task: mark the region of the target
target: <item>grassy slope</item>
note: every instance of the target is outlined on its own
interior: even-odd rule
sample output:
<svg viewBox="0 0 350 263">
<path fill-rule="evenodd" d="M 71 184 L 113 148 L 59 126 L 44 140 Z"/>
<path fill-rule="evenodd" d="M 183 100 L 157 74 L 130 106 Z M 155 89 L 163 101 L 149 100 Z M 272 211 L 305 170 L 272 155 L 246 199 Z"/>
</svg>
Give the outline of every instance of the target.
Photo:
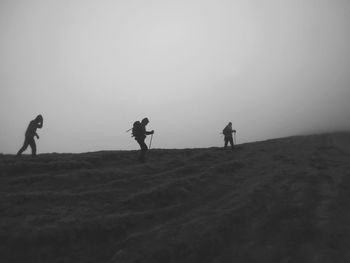
<svg viewBox="0 0 350 263">
<path fill-rule="evenodd" d="M 149 154 L 149 162 L 145 164 L 135 162 L 137 153 L 133 151 L 100 152 L 79 154 L 46 154 L 33 158 L 26 156 L 19 158 L 0 154 L 0 248 L 1 262 L 200 262 L 350 262 L 350 179 L 350 134 L 331 134 L 300 137 L 293 137 L 241 145 L 234 151 L 217 148 L 170 150 L 152 150 Z"/>
</svg>

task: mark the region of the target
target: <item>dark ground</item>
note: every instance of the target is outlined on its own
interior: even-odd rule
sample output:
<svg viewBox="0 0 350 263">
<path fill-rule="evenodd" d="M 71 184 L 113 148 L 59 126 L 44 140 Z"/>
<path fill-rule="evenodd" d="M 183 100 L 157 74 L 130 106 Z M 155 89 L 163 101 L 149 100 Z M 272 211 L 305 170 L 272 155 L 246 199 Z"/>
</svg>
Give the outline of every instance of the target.
<svg viewBox="0 0 350 263">
<path fill-rule="evenodd" d="M 316 262 L 350 262 L 350 133 L 332 134 L 292 137 L 240 145 L 233 151 L 218 148 L 169 150 L 150 150 L 148 163 L 139 165 L 136 161 L 137 155 L 136 151 L 114 151 L 77 154 L 43 154 L 34 159 L 29 156 L 16 157 L 9 155 L 0 155 L 0 262 L 68 262 L 107 262 L 111 263 L 150 262 L 184 262 L 218 263 L 245 262 Z"/>
</svg>

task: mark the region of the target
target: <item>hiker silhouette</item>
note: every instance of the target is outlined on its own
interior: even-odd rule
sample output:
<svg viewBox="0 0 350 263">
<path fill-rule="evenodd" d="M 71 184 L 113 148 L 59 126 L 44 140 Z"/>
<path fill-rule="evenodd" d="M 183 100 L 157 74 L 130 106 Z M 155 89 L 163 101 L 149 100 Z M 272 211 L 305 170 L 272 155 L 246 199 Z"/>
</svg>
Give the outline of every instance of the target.
<svg viewBox="0 0 350 263">
<path fill-rule="evenodd" d="M 230 143 L 232 150 L 234 146 L 232 133 L 234 133 L 237 131 L 232 129 L 232 124 L 230 121 L 227 126 L 224 128 L 222 133 L 224 134 L 224 141 L 225 143 L 224 148 L 227 148 L 228 143 Z"/>
<path fill-rule="evenodd" d="M 39 137 L 37 133 L 36 132 L 37 128 L 42 128 L 43 124 L 43 119 L 42 115 L 38 115 L 35 119 L 30 122 L 26 131 L 25 136 L 25 140 L 23 145 L 17 154 L 18 156 L 22 154 L 27 148 L 29 146 L 31 147 L 32 151 L 32 156 L 35 156 L 36 154 L 36 144 L 34 138 L 35 135 L 39 140 Z"/>
<path fill-rule="evenodd" d="M 145 162 L 145 159 L 146 153 L 148 149 L 147 145 L 145 143 L 145 139 L 147 135 L 154 134 L 154 130 L 150 131 L 146 131 L 146 126 L 149 122 L 148 118 L 144 118 L 141 122 L 139 121 L 134 122 L 132 130 L 132 135 L 140 146 L 140 152 L 138 160 L 141 162 Z"/>
</svg>

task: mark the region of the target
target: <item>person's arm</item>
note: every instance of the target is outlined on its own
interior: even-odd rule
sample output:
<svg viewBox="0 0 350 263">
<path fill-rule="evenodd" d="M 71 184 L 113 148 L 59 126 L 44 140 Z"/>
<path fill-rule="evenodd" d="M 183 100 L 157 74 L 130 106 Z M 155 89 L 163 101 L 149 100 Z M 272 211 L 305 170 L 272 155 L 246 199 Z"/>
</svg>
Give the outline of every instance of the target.
<svg viewBox="0 0 350 263">
<path fill-rule="evenodd" d="M 145 134 L 148 135 L 154 134 L 154 130 L 150 131 L 146 131 Z"/>
<path fill-rule="evenodd" d="M 42 128 L 43 124 L 43 121 L 41 121 L 41 122 L 37 124 L 38 129 L 39 128 Z"/>
<path fill-rule="evenodd" d="M 39 135 L 35 132 L 35 134 L 34 134 L 37 138 L 38 139 L 39 139 Z"/>
</svg>

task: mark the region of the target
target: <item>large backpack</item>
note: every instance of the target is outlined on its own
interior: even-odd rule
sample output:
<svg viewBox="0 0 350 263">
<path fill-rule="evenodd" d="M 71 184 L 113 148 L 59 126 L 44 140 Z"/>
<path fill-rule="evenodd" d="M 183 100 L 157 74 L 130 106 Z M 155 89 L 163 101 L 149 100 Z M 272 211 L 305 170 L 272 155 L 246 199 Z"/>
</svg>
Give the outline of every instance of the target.
<svg viewBox="0 0 350 263">
<path fill-rule="evenodd" d="M 143 133 L 143 131 L 142 126 L 140 121 L 135 121 L 133 125 L 132 132 L 132 137 L 138 138 L 142 137 Z"/>
<path fill-rule="evenodd" d="M 226 136 L 230 136 L 231 134 L 230 128 L 227 126 L 223 129 L 222 133 Z"/>
</svg>

